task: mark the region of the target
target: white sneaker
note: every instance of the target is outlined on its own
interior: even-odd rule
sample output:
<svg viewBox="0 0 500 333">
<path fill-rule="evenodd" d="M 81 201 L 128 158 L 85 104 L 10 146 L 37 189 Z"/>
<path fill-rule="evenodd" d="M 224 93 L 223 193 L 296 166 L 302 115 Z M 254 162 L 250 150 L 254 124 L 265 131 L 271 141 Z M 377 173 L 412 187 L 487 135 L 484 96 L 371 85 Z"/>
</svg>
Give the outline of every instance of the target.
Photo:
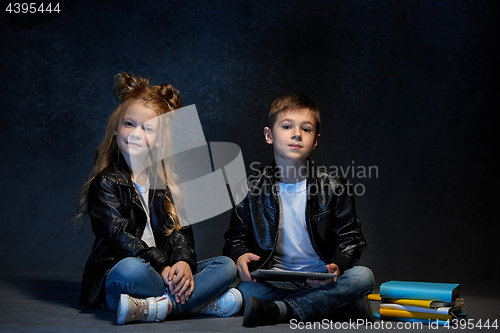
<svg viewBox="0 0 500 333">
<path fill-rule="evenodd" d="M 151 297 L 144 299 L 140 299 L 132 297 L 126 294 L 122 294 L 118 305 L 117 318 L 117 324 L 123 324 L 134 321 L 147 322 L 159 322 L 165 319 L 170 308 L 173 305 L 170 299 L 167 295 L 156 297 Z"/>
<path fill-rule="evenodd" d="M 222 317 L 228 317 L 239 312 L 241 310 L 243 303 L 243 297 L 241 293 L 238 289 L 234 288 L 229 288 L 218 296 L 210 301 L 195 309 L 190 313 L 196 313 L 204 315 L 210 315 Z"/>
</svg>

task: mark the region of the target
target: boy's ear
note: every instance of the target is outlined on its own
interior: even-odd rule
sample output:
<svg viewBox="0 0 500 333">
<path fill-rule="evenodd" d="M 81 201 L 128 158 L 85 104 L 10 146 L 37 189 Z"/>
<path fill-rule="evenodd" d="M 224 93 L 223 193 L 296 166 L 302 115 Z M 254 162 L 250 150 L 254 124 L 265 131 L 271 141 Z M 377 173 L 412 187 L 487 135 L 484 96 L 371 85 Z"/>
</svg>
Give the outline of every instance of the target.
<svg viewBox="0 0 500 333">
<path fill-rule="evenodd" d="M 315 149 L 317 145 L 320 138 L 320 134 L 317 134 L 315 140 L 314 139 L 313 149 Z"/>
<path fill-rule="evenodd" d="M 272 133 L 270 128 L 269 127 L 265 127 L 264 129 L 264 133 L 265 139 L 268 144 L 272 144 L 273 142 Z"/>
</svg>

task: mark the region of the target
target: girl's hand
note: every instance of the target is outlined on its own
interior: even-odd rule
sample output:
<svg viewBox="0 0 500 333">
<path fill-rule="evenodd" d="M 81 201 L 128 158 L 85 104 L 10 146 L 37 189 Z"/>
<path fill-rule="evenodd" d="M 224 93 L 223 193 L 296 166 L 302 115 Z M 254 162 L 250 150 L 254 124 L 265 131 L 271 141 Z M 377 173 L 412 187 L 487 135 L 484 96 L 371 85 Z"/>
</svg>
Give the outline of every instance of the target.
<svg viewBox="0 0 500 333">
<path fill-rule="evenodd" d="M 163 278 L 165 284 L 168 285 L 168 276 L 170 269 L 171 271 L 171 266 L 166 266 L 161 273 L 161 277 Z"/>
<path fill-rule="evenodd" d="M 329 273 L 333 273 L 338 275 L 332 279 L 324 280 L 314 280 L 310 279 L 306 280 L 306 283 L 310 284 L 312 288 L 321 288 L 319 287 L 325 286 L 333 282 L 336 282 L 339 275 L 340 274 L 340 270 L 336 264 L 332 263 L 327 265 L 326 264 L 327 272 Z"/>
<path fill-rule="evenodd" d="M 179 261 L 171 267 L 167 275 L 167 279 L 166 283 L 168 286 L 171 294 L 174 296 L 177 303 L 185 304 L 185 302 L 189 300 L 190 295 L 194 292 L 194 281 L 192 273 L 190 267 L 187 263 L 183 261 Z"/>
</svg>

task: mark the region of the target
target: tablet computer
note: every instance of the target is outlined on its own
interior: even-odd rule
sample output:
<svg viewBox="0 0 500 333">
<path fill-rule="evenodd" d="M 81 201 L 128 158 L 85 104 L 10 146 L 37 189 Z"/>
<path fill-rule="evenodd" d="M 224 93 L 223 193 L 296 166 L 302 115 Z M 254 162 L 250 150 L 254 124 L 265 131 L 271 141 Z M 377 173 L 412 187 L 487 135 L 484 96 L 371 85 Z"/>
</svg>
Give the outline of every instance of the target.
<svg viewBox="0 0 500 333">
<path fill-rule="evenodd" d="M 277 281 L 300 282 L 304 282 L 308 279 L 321 280 L 332 279 L 337 276 L 337 274 L 329 273 L 306 272 L 302 271 L 270 270 L 272 269 L 259 269 L 250 273 L 250 275 L 253 277 L 264 280 Z"/>
</svg>

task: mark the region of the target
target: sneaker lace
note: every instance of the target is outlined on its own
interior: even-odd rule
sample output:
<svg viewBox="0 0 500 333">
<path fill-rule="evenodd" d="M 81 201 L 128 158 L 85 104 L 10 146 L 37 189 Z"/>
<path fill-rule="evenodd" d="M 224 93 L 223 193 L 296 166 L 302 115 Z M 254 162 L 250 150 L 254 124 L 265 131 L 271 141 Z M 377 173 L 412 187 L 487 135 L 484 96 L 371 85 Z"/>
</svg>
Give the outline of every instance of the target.
<svg viewBox="0 0 500 333">
<path fill-rule="evenodd" d="M 218 297 L 215 297 L 215 298 L 209 301 L 204 304 L 202 309 L 200 310 L 203 312 L 208 311 L 217 310 L 218 306 Z"/>
<path fill-rule="evenodd" d="M 148 303 L 146 300 L 133 299 L 135 300 L 133 300 L 136 305 L 136 310 L 133 316 L 134 319 L 141 320 L 146 320 L 148 316 L 149 312 L 149 308 Z"/>
</svg>

